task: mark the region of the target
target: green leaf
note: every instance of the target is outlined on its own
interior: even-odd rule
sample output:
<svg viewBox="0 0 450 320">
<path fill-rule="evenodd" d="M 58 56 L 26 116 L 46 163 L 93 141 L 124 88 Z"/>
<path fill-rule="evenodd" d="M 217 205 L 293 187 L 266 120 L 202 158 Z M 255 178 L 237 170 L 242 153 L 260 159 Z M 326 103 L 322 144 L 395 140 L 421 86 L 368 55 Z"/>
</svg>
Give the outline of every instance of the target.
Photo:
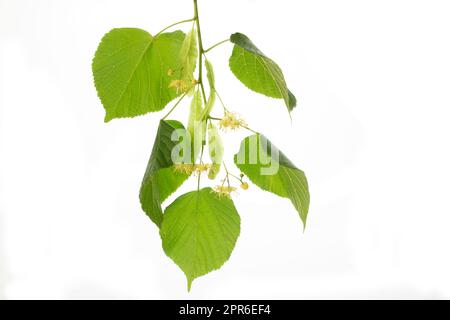
<svg viewBox="0 0 450 320">
<path fill-rule="evenodd" d="M 245 85 L 252 90 L 270 97 L 284 100 L 287 107 L 290 113 L 295 108 L 297 102 L 295 96 L 289 91 L 282 71 L 277 64 L 258 49 L 248 37 L 240 33 L 235 33 L 230 38 L 231 42 L 235 44 L 232 55 L 229 62 L 230 68 L 236 77 Z"/>
<path fill-rule="evenodd" d="M 210 62 L 209 60 L 205 60 L 205 64 L 207 72 L 207 77 L 210 89 L 209 96 L 204 110 L 202 115 L 202 119 L 206 119 L 210 114 L 214 106 L 216 100 L 215 81 L 215 76 L 213 66 Z"/>
<path fill-rule="evenodd" d="M 253 135 L 243 140 L 239 153 L 235 155 L 234 160 L 237 166 L 251 181 L 262 189 L 273 193 L 279 196 L 290 199 L 298 213 L 305 227 L 309 208 L 310 198 L 307 180 L 305 174 L 299 169 L 279 150 L 267 139 L 262 135 Z"/>
<path fill-rule="evenodd" d="M 224 149 L 222 140 L 220 136 L 218 128 L 210 122 L 208 126 L 208 147 L 210 158 L 212 162 L 212 166 L 208 174 L 208 179 L 214 180 L 217 176 L 220 171 L 224 153 Z"/>
<path fill-rule="evenodd" d="M 289 99 L 288 104 L 288 108 L 291 112 L 297 105 L 297 99 L 294 94 L 290 91 L 289 92 Z"/>
<path fill-rule="evenodd" d="M 95 85 L 99 96 L 106 111 L 105 122 L 118 118 L 134 117 L 161 110 L 171 101 L 178 96 L 177 90 L 169 89 L 171 79 L 168 74 L 169 70 L 178 69 L 178 58 L 181 46 L 185 37 L 184 32 L 176 31 L 172 33 L 164 33 L 155 38 L 144 30 L 132 28 L 121 28 L 112 30 L 104 36 L 96 52 L 92 66 Z"/>
<path fill-rule="evenodd" d="M 198 56 L 197 39 L 195 28 L 192 29 L 186 36 L 181 48 L 179 58 L 180 63 L 179 64 L 181 72 L 181 76 L 180 79 L 186 82 L 188 86 L 192 86 L 192 81 L 194 78 L 193 74 L 196 68 L 197 58 Z"/>
<path fill-rule="evenodd" d="M 194 163 L 198 156 L 201 150 L 202 144 L 204 138 L 204 131 L 202 117 L 202 110 L 203 102 L 200 90 L 197 90 L 194 95 L 191 104 L 188 122 L 188 131 L 190 135 L 192 146 L 192 163 Z"/>
<path fill-rule="evenodd" d="M 234 248 L 240 232 L 240 218 L 231 199 L 224 197 L 220 198 L 210 187 L 197 191 L 191 192 L 181 196 L 166 208 L 162 225 L 160 231 L 164 251 L 183 271 L 187 278 L 189 291 L 194 279 L 220 268 L 229 258 Z"/>
<path fill-rule="evenodd" d="M 175 130 L 185 130 L 182 124 L 177 121 L 167 121 L 161 120 L 149 162 L 142 183 L 140 191 L 140 199 L 142 208 L 144 211 L 157 226 L 160 226 L 162 221 L 162 210 L 161 206 L 164 201 L 183 184 L 184 181 L 188 179 L 189 175 L 183 173 L 175 172 L 174 167 L 174 163 L 172 159 L 172 151 L 176 144 L 171 138 Z"/>
</svg>

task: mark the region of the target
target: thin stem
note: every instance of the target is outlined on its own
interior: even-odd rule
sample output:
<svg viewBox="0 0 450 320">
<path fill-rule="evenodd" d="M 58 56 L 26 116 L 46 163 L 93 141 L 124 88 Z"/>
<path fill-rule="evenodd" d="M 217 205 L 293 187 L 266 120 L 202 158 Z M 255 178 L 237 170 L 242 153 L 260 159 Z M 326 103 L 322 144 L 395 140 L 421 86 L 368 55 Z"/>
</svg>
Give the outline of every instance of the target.
<svg viewBox="0 0 450 320">
<path fill-rule="evenodd" d="M 183 95 L 171 109 L 166 116 L 163 116 L 165 117 L 161 119 L 164 120 L 177 108 L 177 107 L 185 97 L 187 94 L 188 93 L 184 93 Z"/>
<path fill-rule="evenodd" d="M 204 53 L 207 53 L 217 47 L 229 41 L 230 41 L 230 39 L 226 39 L 222 41 L 221 41 L 214 45 L 204 51 Z"/>
<path fill-rule="evenodd" d="M 194 19 L 197 26 L 197 35 L 199 46 L 199 69 L 198 84 L 200 85 L 204 102 L 206 106 L 206 97 L 205 90 L 203 84 L 202 74 L 203 56 L 203 45 L 202 41 L 200 24 L 199 19 L 198 11 L 197 0 L 194 0 Z M 200 171 L 198 174 L 197 189 L 198 192 L 200 190 L 201 178 L 202 173 Z M 202 142 L 201 152 L 200 159 L 199 163 L 202 164 L 205 144 Z"/>
<path fill-rule="evenodd" d="M 194 2 L 194 19 L 196 20 L 198 36 L 199 44 L 200 54 L 203 54 L 204 50 L 203 49 L 203 44 L 201 34 L 201 30 L 200 26 L 198 9 L 197 0 L 193 0 Z"/>
<path fill-rule="evenodd" d="M 254 133 L 255 134 L 260 134 L 258 132 L 252 129 L 247 126 L 242 126 L 243 128 L 248 130 Z"/>
<path fill-rule="evenodd" d="M 197 189 L 198 192 L 200 189 L 201 176 L 202 174 L 200 171 L 198 174 Z M 204 144 L 202 144 L 200 159 L 200 162 L 198 163 L 202 164 L 203 155 L 204 151 Z"/>
<path fill-rule="evenodd" d="M 230 174 L 224 161 L 223 164 L 223 165 L 226 172 L 226 178 L 229 189 L 231 186 L 229 179 L 229 176 Z"/>
<path fill-rule="evenodd" d="M 193 0 L 194 2 L 194 17 L 197 27 L 197 34 L 199 46 L 199 72 L 198 81 L 201 87 L 203 98 L 205 105 L 207 104 L 205 89 L 203 83 L 203 53 L 204 55 L 203 43 L 202 39 L 200 22 L 198 9 L 197 0 Z"/>
<path fill-rule="evenodd" d="M 223 165 L 227 175 L 229 174 L 227 167 L 224 161 L 223 160 Z"/>
<path fill-rule="evenodd" d="M 195 18 L 190 18 L 192 19 L 183 20 L 175 23 L 165 28 L 159 32 L 155 35 L 155 38 L 165 31 L 177 25 L 185 23 L 191 22 L 195 20 Z"/>
<path fill-rule="evenodd" d="M 242 178 L 239 177 L 233 174 L 229 173 L 229 175 L 233 177 L 239 181 L 239 182 L 243 183 L 243 182 Z"/>
<path fill-rule="evenodd" d="M 215 87 L 214 90 L 215 92 L 217 97 L 218 97 L 221 104 L 225 112 L 229 112 L 229 111 L 226 107 L 221 97 Z"/>
<path fill-rule="evenodd" d="M 201 89 L 204 102 L 205 106 L 206 106 L 207 102 L 205 90 L 203 83 L 203 81 L 201 81 L 200 84 Z"/>
</svg>

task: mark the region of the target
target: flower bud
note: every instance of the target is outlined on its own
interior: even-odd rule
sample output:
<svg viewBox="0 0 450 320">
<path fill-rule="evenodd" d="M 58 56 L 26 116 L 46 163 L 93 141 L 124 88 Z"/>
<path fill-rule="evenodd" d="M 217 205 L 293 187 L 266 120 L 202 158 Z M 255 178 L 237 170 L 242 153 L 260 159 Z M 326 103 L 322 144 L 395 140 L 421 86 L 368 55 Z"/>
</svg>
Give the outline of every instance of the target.
<svg viewBox="0 0 450 320">
<path fill-rule="evenodd" d="M 242 183 L 240 187 L 244 190 L 248 190 L 249 188 L 249 184 L 245 182 L 243 183 Z"/>
</svg>

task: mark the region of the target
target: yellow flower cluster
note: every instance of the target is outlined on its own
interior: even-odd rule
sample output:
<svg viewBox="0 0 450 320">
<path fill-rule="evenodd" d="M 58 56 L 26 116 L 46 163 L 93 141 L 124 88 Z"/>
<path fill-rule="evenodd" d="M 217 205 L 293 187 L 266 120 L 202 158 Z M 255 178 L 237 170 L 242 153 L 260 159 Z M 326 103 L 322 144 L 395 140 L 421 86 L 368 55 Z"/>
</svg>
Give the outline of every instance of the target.
<svg viewBox="0 0 450 320">
<path fill-rule="evenodd" d="M 190 175 L 194 173 L 196 174 L 200 174 L 204 172 L 206 172 L 211 168 L 211 164 L 179 164 L 175 165 L 174 170 L 176 172 L 182 173 Z"/>
<path fill-rule="evenodd" d="M 189 85 L 183 80 L 172 80 L 169 85 L 169 88 L 175 88 L 177 92 L 177 94 L 184 92 L 185 92 L 189 89 Z"/>
<path fill-rule="evenodd" d="M 204 172 L 206 172 L 210 169 L 212 165 L 210 164 L 198 164 L 200 165 L 195 165 L 195 169 L 194 170 L 196 174 L 200 174 Z"/>
<path fill-rule="evenodd" d="M 221 186 L 217 186 L 214 188 L 214 192 L 220 197 L 224 197 L 229 198 L 231 197 L 231 193 L 237 190 L 235 187 L 227 186 L 223 186 L 223 185 Z"/>
<path fill-rule="evenodd" d="M 223 130 L 229 129 L 234 130 L 236 130 L 242 127 L 247 127 L 247 123 L 242 119 L 240 117 L 238 114 L 230 112 L 226 112 L 224 117 L 220 120 L 219 125 L 219 127 Z"/>
<path fill-rule="evenodd" d="M 174 167 L 174 171 L 179 173 L 188 174 L 192 174 L 195 168 L 196 167 L 192 164 L 176 164 Z"/>
</svg>

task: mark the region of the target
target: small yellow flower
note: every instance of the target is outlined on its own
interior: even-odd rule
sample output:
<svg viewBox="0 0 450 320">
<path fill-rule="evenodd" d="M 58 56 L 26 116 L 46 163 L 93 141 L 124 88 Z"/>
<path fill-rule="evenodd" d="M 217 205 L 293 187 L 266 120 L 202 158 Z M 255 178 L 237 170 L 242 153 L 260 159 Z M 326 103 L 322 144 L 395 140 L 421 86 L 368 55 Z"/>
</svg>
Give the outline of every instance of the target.
<svg viewBox="0 0 450 320">
<path fill-rule="evenodd" d="M 189 88 L 189 87 L 185 81 L 183 80 L 172 80 L 169 85 L 169 88 L 175 88 L 177 92 L 177 94 L 182 92 L 186 92 Z"/>
<path fill-rule="evenodd" d="M 214 188 L 214 192 L 220 197 L 232 198 L 231 197 L 231 193 L 237 190 L 235 187 L 227 186 L 217 186 Z"/>
<path fill-rule="evenodd" d="M 243 119 L 242 120 L 238 114 L 230 112 L 226 112 L 224 117 L 220 120 L 219 125 L 219 127 L 223 130 L 229 129 L 234 130 L 236 130 L 242 127 L 247 127 L 246 123 Z"/>
<path fill-rule="evenodd" d="M 211 164 L 197 164 L 199 165 L 195 165 L 195 170 L 196 174 L 200 174 L 204 172 L 206 172 L 211 168 Z"/>
<path fill-rule="evenodd" d="M 209 164 L 176 164 L 174 167 L 174 171 L 177 172 L 190 175 L 194 173 L 195 174 L 199 175 L 203 173 L 203 172 L 207 172 L 211 167 L 213 165 Z"/>
<path fill-rule="evenodd" d="M 185 174 L 189 174 L 189 175 L 193 173 L 195 169 L 195 166 L 191 164 L 178 164 L 174 166 L 174 171 L 177 172 Z"/>
<path fill-rule="evenodd" d="M 173 70 L 169 68 L 167 72 L 167 74 L 169 77 L 173 76 L 174 72 Z"/>
<path fill-rule="evenodd" d="M 249 188 L 249 184 L 245 182 L 243 183 L 242 183 L 240 187 L 244 190 L 248 190 Z"/>
</svg>

